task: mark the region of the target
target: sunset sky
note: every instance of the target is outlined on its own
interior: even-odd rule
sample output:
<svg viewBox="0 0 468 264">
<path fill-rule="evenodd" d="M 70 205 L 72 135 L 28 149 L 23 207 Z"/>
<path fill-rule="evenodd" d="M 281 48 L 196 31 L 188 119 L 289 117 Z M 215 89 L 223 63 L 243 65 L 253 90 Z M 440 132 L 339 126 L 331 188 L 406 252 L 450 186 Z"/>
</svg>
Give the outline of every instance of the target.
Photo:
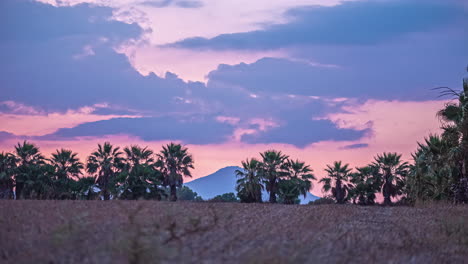
<svg viewBox="0 0 468 264">
<path fill-rule="evenodd" d="M 0 151 L 11 151 L 18 141 L 26 139 L 36 143 L 46 155 L 58 148 L 69 148 L 79 153 L 82 160 L 100 143 L 107 141 L 120 146 L 139 144 L 159 151 L 162 144 L 174 141 L 186 145 L 195 158 L 194 178 L 204 176 L 228 165 L 239 165 L 241 160 L 268 149 L 278 149 L 311 165 L 317 177 L 323 176 L 324 165 L 339 159 L 356 166 L 370 162 L 375 154 L 385 151 L 400 152 L 408 160 L 418 142 L 431 133 L 437 133 L 440 123 L 435 114 L 445 103 L 432 88 L 442 86 L 460 89 L 468 62 L 468 0 L 390 0 L 350 1 L 328 0 L 52 0 L 0 0 Z M 320 189 L 316 188 L 311 192 L 320 195 Z"/>
</svg>

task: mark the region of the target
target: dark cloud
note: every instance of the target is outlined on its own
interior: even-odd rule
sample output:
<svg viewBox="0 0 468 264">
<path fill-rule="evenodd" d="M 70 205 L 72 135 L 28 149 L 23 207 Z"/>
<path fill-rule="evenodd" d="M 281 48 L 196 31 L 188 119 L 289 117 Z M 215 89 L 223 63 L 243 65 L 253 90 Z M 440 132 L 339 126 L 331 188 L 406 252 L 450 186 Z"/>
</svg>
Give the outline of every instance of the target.
<svg viewBox="0 0 468 264">
<path fill-rule="evenodd" d="M 12 139 L 16 138 L 17 136 L 11 133 L 3 131 L 0 131 L 0 142 L 6 141 Z"/>
<path fill-rule="evenodd" d="M 369 147 L 369 144 L 363 143 L 357 143 L 359 144 L 354 144 L 348 145 L 343 147 L 343 149 L 358 149 L 365 148 Z"/>
<path fill-rule="evenodd" d="M 344 3 L 340 5 L 331 7 L 307 7 L 299 8 L 288 11 L 287 15 L 292 22 L 283 24 L 269 26 L 262 30 L 241 33 L 225 34 L 209 39 L 198 37 L 188 39 L 172 44 L 172 46 L 188 48 L 223 49 L 248 49 L 257 50 L 283 48 L 288 46 L 305 45 L 367 45 L 380 43 L 393 40 L 409 33 L 420 32 L 425 32 L 449 25 L 461 20 L 465 22 L 468 14 L 464 9 L 450 1 L 405 1 L 361 1 Z M 467 25 L 465 23 L 458 26 Z"/>
<path fill-rule="evenodd" d="M 204 86 L 200 84 L 189 84 L 168 73 L 164 79 L 153 74 L 146 76 L 140 75 L 130 64 L 125 55 L 116 53 L 110 48 L 99 46 L 93 47 L 94 55 L 78 58 L 74 55 L 81 53 L 85 42 L 78 46 L 74 40 L 69 41 L 50 41 L 43 45 L 27 46 L 17 45 L 3 49 L 5 45 L 0 45 L 1 66 L 0 81 L 5 90 L 0 95 L 0 101 L 10 100 L 42 108 L 49 111 L 62 110 L 104 102 L 143 110 L 162 111 L 171 111 L 170 105 L 176 106 L 181 111 L 191 108 L 189 104 L 179 103 L 178 98 L 184 98 L 189 91 Z"/>
<path fill-rule="evenodd" d="M 367 135 L 371 131 L 368 129 L 363 130 L 343 129 L 337 128 L 335 124 L 327 120 L 314 120 L 291 117 L 280 126 L 272 128 L 255 134 L 249 134 L 242 137 L 242 142 L 253 143 L 286 143 L 294 145 L 298 147 L 304 147 L 312 143 L 328 140 L 333 140 L 337 138 L 341 140 L 357 140 Z"/>
<path fill-rule="evenodd" d="M 268 94 L 274 93 L 303 95 L 308 96 L 341 97 L 367 99 L 400 100 L 437 100 L 437 95 L 431 88 L 439 86 L 448 86 L 459 89 L 461 84 L 460 80 L 464 76 L 468 55 L 466 48 L 468 44 L 468 34 L 462 34 L 467 30 L 450 30 L 408 37 L 399 41 L 370 47 L 354 46 L 324 46 L 296 49 L 291 52 L 291 56 L 300 60 L 291 59 L 263 58 L 252 64 L 222 65 L 208 75 L 209 79 L 208 85 L 214 84 L 226 86 L 241 87 L 253 93 Z"/>
<path fill-rule="evenodd" d="M 234 128 L 230 124 L 217 122 L 213 117 L 201 116 L 175 117 L 169 116 L 156 118 L 119 118 L 82 124 L 73 128 L 64 128 L 52 134 L 44 136 L 38 137 L 38 139 L 57 140 L 86 136 L 100 136 L 120 134 L 132 135 L 140 137 L 141 139 L 150 141 L 157 140 L 181 140 L 185 143 L 190 144 L 199 144 L 220 143 L 227 140 L 227 136 L 232 134 Z"/>
<path fill-rule="evenodd" d="M 138 38 L 143 31 L 137 24 L 127 24 L 108 19 L 112 16 L 112 9 L 103 7 L 91 6 L 87 4 L 81 4 L 73 7 L 59 8 L 53 6 L 26 0 L 2 0 L 0 3 L 0 34 L 2 43 L 26 41 L 29 43 L 56 39 L 77 38 L 106 37 L 114 41 L 119 41 L 126 40 L 130 38 Z"/>
</svg>

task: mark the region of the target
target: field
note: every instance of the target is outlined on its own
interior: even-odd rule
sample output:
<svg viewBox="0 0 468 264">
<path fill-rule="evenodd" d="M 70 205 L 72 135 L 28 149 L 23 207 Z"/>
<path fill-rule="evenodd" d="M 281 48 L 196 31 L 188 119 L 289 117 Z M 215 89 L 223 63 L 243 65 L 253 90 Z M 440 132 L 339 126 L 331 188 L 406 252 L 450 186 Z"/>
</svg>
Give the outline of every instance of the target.
<svg viewBox="0 0 468 264">
<path fill-rule="evenodd" d="M 415 207 L 363 207 L 348 205 L 318 205 L 314 206 L 254 204 L 125 201 L 0 201 L 0 263 L 349 263 L 459 263 L 468 262 L 468 206 L 430 205 Z"/>
</svg>

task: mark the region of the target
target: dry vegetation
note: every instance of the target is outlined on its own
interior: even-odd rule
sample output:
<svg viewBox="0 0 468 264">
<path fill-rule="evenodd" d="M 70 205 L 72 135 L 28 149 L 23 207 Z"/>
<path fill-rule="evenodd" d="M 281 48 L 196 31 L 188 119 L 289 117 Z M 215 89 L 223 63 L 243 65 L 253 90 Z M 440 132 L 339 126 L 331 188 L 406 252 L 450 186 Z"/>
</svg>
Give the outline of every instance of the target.
<svg viewBox="0 0 468 264">
<path fill-rule="evenodd" d="M 349 205 L 321 205 L 313 206 L 252 204 L 131 201 L 0 201 L 0 262 L 5 263 L 306 263 L 314 262 L 321 263 L 368 263 L 373 262 L 396 263 L 464 263 L 468 257 L 468 206 L 434 205 L 414 207 L 361 207 Z"/>
</svg>

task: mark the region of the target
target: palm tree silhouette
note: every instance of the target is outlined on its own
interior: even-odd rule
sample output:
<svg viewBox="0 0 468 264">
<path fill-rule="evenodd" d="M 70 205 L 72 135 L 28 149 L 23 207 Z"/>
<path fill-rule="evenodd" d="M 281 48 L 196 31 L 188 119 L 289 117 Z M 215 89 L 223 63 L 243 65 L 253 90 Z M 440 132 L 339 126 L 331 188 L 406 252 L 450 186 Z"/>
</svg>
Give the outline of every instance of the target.
<svg viewBox="0 0 468 264">
<path fill-rule="evenodd" d="M 163 182 L 165 186 L 169 186 L 170 190 L 170 201 L 177 201 L 177 187 L 181 187 L 183 183 L 183 177 L 192 177 L 190 169 L 194 168 L 193 164 L 194 162 L 192 156 L 188 152 L 187 148 L 183 147 L 179 144 L 175 144 L 171 142 L 169 145 L 163 146 L 163 150 L 157 155 L 158 157 L 157 166 L 160 170 L 163 178 Z"/>
<path fill-rule="evenodd" d="M 108 142 L 106 142 L 102 145 L 98 143 L 98 149 L 94 152 L 88 157 L 86 169 L 88 173 L 96 175 L 96 182 L 101 189 L 104 200 L 110 200 L 110 191 L 109 193 L 110 181 L 123 169 L 123 160 L 121 156 L 122 154 L 119 147 L 114 147 Z"/>
</svg>

